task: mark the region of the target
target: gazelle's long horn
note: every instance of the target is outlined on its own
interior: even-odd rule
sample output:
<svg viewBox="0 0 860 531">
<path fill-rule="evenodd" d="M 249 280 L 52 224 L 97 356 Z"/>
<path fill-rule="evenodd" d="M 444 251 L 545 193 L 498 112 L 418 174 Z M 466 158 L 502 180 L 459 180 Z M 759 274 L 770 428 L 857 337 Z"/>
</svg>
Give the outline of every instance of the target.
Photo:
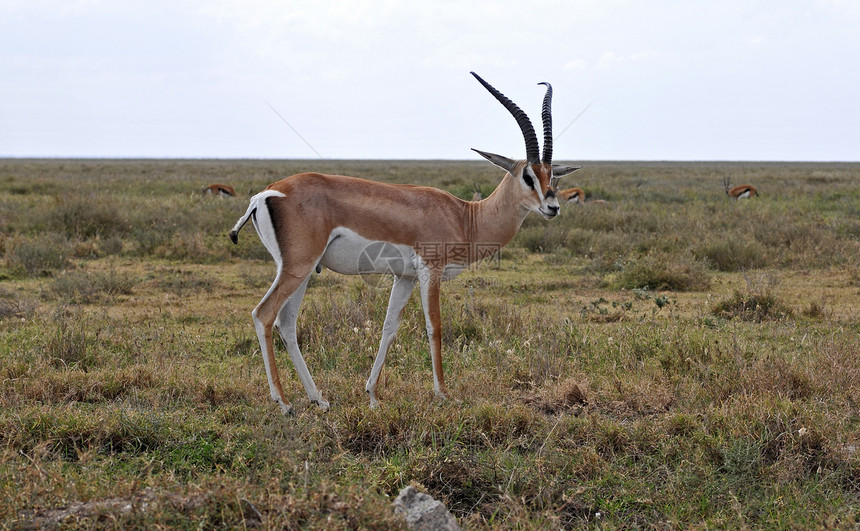
<svg viewBox="0 0 860 531">
<path fill-rule="evenodd" d="M 526 143 L 527 161 L 530 163 L 539 163 L 539 147 L 537 137 L 534 129 L 527 115 L 518 106 L 489 84 L 474 72 L 470 72 L 515 118 L 523 134 Z"/>
<path fill-rule="evenodd" d="M 551 164 L 553 148 L 551 104 L 552 96 L 552 88 L 549 82 L 543 82 L 538 85 L 546 85 L 547 88 L 542 107 L 542 117 L 544 137 L 542 163 Z"/>
</svg>

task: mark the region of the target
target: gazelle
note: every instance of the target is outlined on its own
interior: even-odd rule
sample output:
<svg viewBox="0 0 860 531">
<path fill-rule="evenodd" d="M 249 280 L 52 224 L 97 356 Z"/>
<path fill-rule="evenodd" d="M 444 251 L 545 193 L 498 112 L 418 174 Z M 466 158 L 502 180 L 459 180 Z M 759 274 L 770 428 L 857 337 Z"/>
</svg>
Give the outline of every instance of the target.
<svg viewBox="0 0 860 531">
<path fill-rule="evenodd" d="M 250 218 L 260 238 L 277 263 L 277 277 L 252 314 L 265 365 L 271 398 L 279 405 L 284 415 L 291 412 L 276 369 L 273 345 L 273 326 L 277 327 L 309 399 L 323 409 L 329 408 L 316 386 L 299 349 L 295 330 L 300 306 L 311 274 L 319 265 L 343 274 L 387 273 L 395 275 L 379 347 L 366 387 L 371 407 L 377 407 L 376 385 L 386 354 L 398 328 L 404 308 L 416 283 L 419 287 L 430 347 L 436 397 L 445 399 L 447 391 L 443 375 L 441 349 L 440 283 L 460 273 L 471 263 L 491 255 L 513 238 L 529 211 L 551 220 L 560 212 L 556 192 L 558 178 L 579 168 L 552 164 L 551 87 L 547 82 L 542 111 L 545 141 L 542 159 L 532 123 L 520 108 L 473 72 L 476 79 L 514 116 L 525 138 L 527 160 L 518 160 L 474 150 L 506 173 L 490 197 L 478 202 L 467 202 L 441 190 L 423 186 L 388 184 L 345 176 L 305 173 L 294 175 L 272 184 L 251 199 L 249 207 L 230 232 L 231 241 L 238 243 L 238 232 Z"/>
<path fill-rule="evenodd" d="M 473 189 L 472 201 L 480 201 L 483 199 L 483 195 L 479 186 L 474 184 Z"/>
<path fill-rule="evenodd" d="M 233 197 L 237 195 L 234 188 L 228 185 L 220 184 L 211 184 L 203 189 L 202 192 L 207 195 L 215 195 L 221 197 Z"/>
<path fill-rule="evenodd" d="M 570 188 L 564 190 L 558 191 L 557 194 L 561 202 L 566 203 L 573 203 L 581 205 L 586 205 L 586 196 L 584 191 L 579 188 Z M 590 199 L 587 204 L 594 205 L 594 204 L 601 205 L 608 204 L 607 200 L 599 199 Z"/>
<path fill-rule="evenodd" d="M 583 204 L 585 201 L 585 194 L 583 190 L 579 188 L 571 188 L 559 191 L 557 194 L 561 202 L 570 203 Z"/>
<path fill-rule="evenodd" d="M 724 183 L 725 193 L 730 197 L 738 200 L 753 197 L 759 194 L 757 190 L 753 185 L 745 184 L 731 187 L 729 177 L 725 177 L 723 181 Z"/>
</svg>

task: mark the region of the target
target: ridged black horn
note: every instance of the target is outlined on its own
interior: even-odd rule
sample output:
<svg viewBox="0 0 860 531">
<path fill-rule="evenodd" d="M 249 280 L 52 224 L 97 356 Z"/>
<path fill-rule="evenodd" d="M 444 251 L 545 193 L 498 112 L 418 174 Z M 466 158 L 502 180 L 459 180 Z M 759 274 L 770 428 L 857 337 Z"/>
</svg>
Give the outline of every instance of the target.
<svg viewBox="0 0 860 531">
<path fill-rule="evenodd" d="M 470 73 L 513 115 L 522 131 L 526 143 L 527 161 L 530 163 L 539 163 L 539 147 L 537 137 L 534 129 L 527 115 L 518 106 L 489 84 L 474 72 Z"/>
<path fill-rule="evenodd" d="M 544 136 L 543 152 L 542 163 L 551 164 L 553 147 L 551 106 L 552 94 L 552 87 L 548 82 L 543 82 L 538 85 L 546 85 L 547 88 L 542 107 L 542 116 Z"/>
</svg>

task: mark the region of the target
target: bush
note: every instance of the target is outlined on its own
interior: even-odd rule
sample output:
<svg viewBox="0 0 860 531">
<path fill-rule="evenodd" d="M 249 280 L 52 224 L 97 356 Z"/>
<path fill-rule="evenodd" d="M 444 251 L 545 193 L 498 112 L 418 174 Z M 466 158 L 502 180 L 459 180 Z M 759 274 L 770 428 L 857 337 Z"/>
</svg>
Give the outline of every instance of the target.
<svg viewBox="0 0 860 531">
<path fill-rule="evenodd" d="M 133 277 L 112 270 L 106 273 L 91 273 L 83 271 L 68 272 L 58 277 L 53 283 L 50 290 L 65 302 L 84 303 L 92 303 L 97 302 L 107 296 L 126 295 L 131 294 L 136 281 Z"/>
<path fill-rule="evenodd" d="M 98 247 L 99 254 L 106 255 L 121 255 L 123 248 L 123 239 L 120 237 L 115 235 L 101 240 Z"/>
<path fill-rule="evenodd" d="M 69 264 L 70 249 L 67 240 L 56 234 L 51 234 L 40 237 L 11 239 L 7 241 L 5 255 L 7 264 L 13 271 L 25 274 L 29 276 L 41 276 L 50 275 L 52 271 L 66 268 Z"/>
<path fill-rule="evenodd" d="M 759 268 L 765 266 L 767 262 L 767 250 L 756 240 L 742 238 L 738 236 L 727 237 L 704 242 L 694 250 L 695 256 L 707 260 L 717 271 L 732 272 L 747 269 Z"/>
<path fill-rule="evenodd" d="M 618 287 L 629 289 L 646 288 L 650 290 L 700 291 L 710 288 L 710 279 L 705 264 L 688 253 L 680 255 L 673 255 L 662 252 L 653 252 L 643 257 L 626 262 L 614 283 Z"/>
<path fill-rule="evenodd" d="M 793 312 L 774 292 L 778 281 L 771 275 L 762 275 L 759 279 L 745 274 L 745 279 L 747 286 L 746 293 L 736 290 L 732 296 L 717 303 L 712 309 L 711 314 L 727 319 L 738 318 L 745 321 L 760 322 L 767 320 L 777 320 L 792 316 Z"/>
<path fill-rule="evenodd" d="M 736 290 L 731 297 L 717 303 L 713 308 L 711 313 L 721 318 L 730 319 L 738 318 L 745 321 L 760 322 L 767 320 L 775 320 L 790 317 L 793 312 L 774 294 L 769 292 L 761 293 L 743 293 Z"/>
<path fill-rule="evenodd" d="M 72 237 L 90 238 L 97 236 L 105 237 L 113 235 L 126 233 L 128 229 L 128 222 L 122 218 L 119 207 L 116 200 L 110 196 L 94 197 L 85 197 L 78 195 L 58 196 L 56 206 L 48 212 L 48 225 L 54 230 Z"/>
<path fill-rule="evenodd" d="M 70 310 L 62 306 L 54 313 L 55 328 L 46 341 L 43 351 L 54 366 L 72 367 L 86 369 L 93 367 L 96 361 L 97 337 L 88 333 L 89 321 L 77 310 Z"/>
<path fill-rule="evenodd" d="M 30 317 L 35 314 L 36 305 L 34 301 L 19 298 L 15 293 L 0 289 L 0 319 L 11 317 Z"/>
<path fill-rule="evenodd" d="M 94 302 L 98 299 L 99 294 L 93 281 L 90 274 L 83 272 L 68 272 L 61 275 L 55 279 L 51 286 L 50 291 L 64 302 L 79 303 L 90 303 Z"/>
<path fill-rule="evenodd" d="M 180 297 L 183 297 L 190 293 L 212 292 L 219 284 L 217 279 L 207 275 L 179 269 L 172 271 L 160 273 L 155 285 L 161 290 L 172 293 Z"/>
<path fill-rule="evenodd" d="M 522 228 L 515 238 L 516 243 L 531 252 L 540 253 L 548 253 L 566 245 L 566 239 L 569 228 L 562 226 L 533 226 Z"/>
</svg>

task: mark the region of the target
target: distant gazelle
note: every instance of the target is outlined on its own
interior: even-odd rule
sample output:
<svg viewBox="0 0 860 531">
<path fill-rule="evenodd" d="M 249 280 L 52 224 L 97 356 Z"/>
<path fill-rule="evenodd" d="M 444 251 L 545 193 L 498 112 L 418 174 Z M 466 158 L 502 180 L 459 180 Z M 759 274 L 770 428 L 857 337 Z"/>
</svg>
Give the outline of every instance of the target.
<svg viewBox="0 0 860 531">
<path fill-rule="evenodd" d="M 586 204 L 586 196 L 584 191 L 580 188 L 570 188 L 557 192 L 561 203 L 573 203 L 581 205 Z M 593 199 L 588 201 L 588 204 L 606 204 L 608 201 L 601 199 Z"/>
<path fill-rule="evenodd" d="M 490 196 L 479 202 L 464 201 L 444 191 L 424 186 L 390 184 L 344 176 L 304 173 L 283 179 L 251 198 L 248 209 L 229 234 L 235 244 L 240 230 L 250 218 L 261 240 L 276 262 L 277 274 L 274 282 L 252 314 L 264 361 L 271 397 L 286 415 L 292 408 L 283 391 L 275 363 L 272 329 L 276 326 L 310 400 L 324 410 L 329 407 L 314 383 L 298 345 L 296 328 L 300 304 L 314 269 L 320 265 L 343 274 L 393 274 L 394 280 L 379 347 L 365 390 L 369 394 L 371 407 L 377 406 L 376 385 L 386 354 L 399 326 L 401 314 L 416 283 L 419 287 L 429 341 L 436 397 L 445 398 L 447 393 L 442 369 L 440 295 L 441 280 L 453 278 L 474 262 L 493 254 L 512 239 L 530 211 L 550 220 L 560 212 L 556 192 L 558 179 L 579 168 L 552 163 L 551 88 L 548 82 L 543 102 L 544 148 L 540 157 L 536 133 L 526 113 L 473 72 L 476 79 L 514 116 L 523 134 L 527 153 L 526 161 L 474 150 L 507 173 Z"/>
<path fill-rule="evenodd" d="M 233 197 L 237 195 L 234 188 L 228 185 L 220 184 L 211 184 L 203 189 L 203 193 L 207 195 L 213 195 L 223 197 Z"/>
<path fill-rule="evenodd" d="M 567 188 L 569 189 L 562 190 L 558 192 L 558 196 L 561 202 L 570 203 L 583 204 L 585 201 L 585 195 L 584 191 L 580 188 Z"/>
<path fill-rule="evenodd" d="M 723 182 L 724 182 L 725 193 L 730 197 L 739 200 L 753 197 L 758 195 L 757 189 L 753 185 L 745 184 L 731 187 L 729 177 L 725 177 Z"/>
<path fill-rule="evenodd" d="M 483 199 L 483 196 L 479 186 L 478 185 L 474 185 L 473 190 L 472 201 L 479 201 Z"/>
</svg>

